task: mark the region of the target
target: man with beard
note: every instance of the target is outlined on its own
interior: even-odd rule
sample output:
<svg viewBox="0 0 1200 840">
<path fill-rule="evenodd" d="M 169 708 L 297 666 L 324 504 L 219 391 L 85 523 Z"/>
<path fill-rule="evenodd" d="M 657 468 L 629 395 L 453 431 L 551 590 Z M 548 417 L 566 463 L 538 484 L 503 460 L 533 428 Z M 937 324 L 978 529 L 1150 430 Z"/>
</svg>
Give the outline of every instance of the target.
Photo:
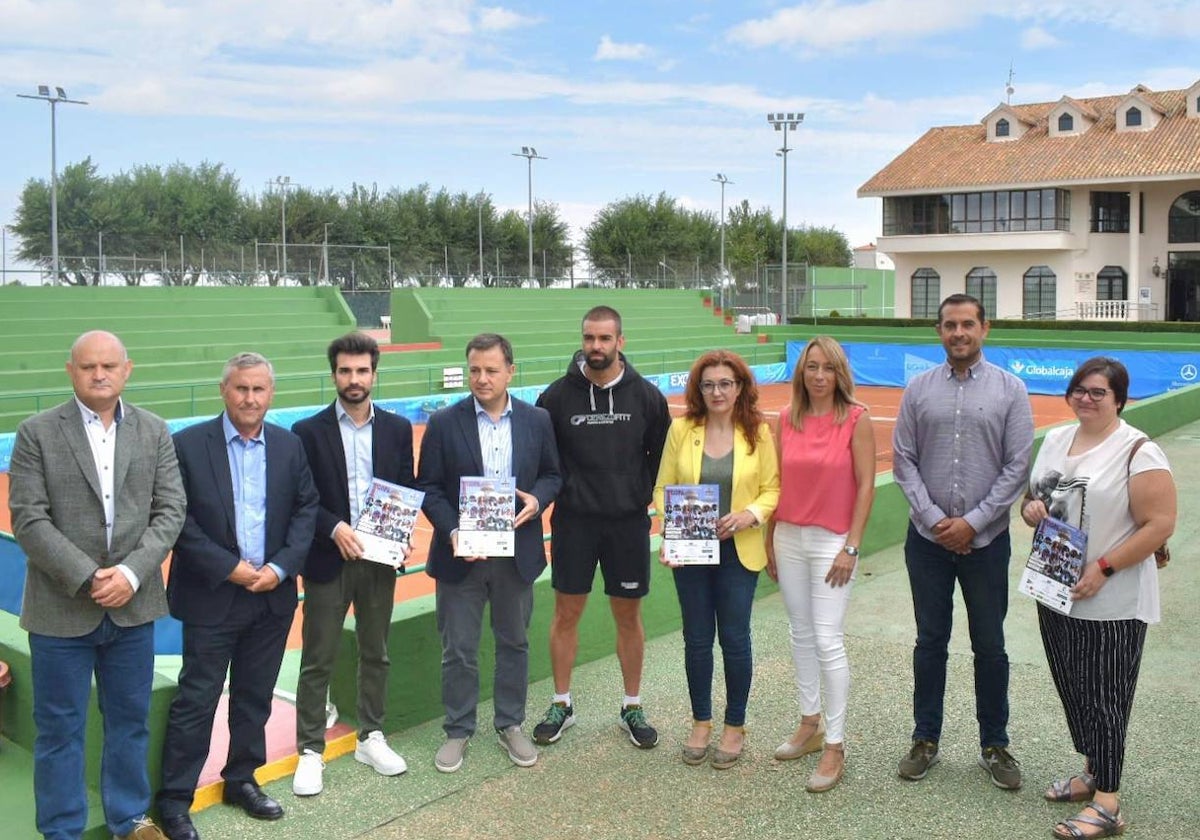
<svg viewBox="0 0 1200 840">
<path fill-rule="evenodd" d="M 670 421 L 667 403 L 660 390 L 639 375 L 621 353 L 624 343 L 620 314 L 608 306 L 596 306 L 582 320 L 582 349 L 574 354 L 565 375 L 549 386 L 537 402 L 553 419 L 564 483 L 552 516 L 552 583 L 557 598 L 549 636 L 555 695 L 543 720 L 533 731 L 538 744 L 554 744 L 575 721 L 570 682 L 578 647 L 578 627 L 599 563 L 616 627 L 616 649 L 625 688 L 619 723 L 635 746 L 646 750 L 658 744 L 658 733 L 647 721 L 641 704 L 640 687 L 644 652 L 644 632 L 639 605 L 649 590 L 650 563 L 648 507 Z"/>
<path fill-rule="evenodd" d="M 390 566 L 362 559 L 363 547 L 354 530 L 374 478 L 409 487 L 414 486 L 413 436 L 410 421 L 386 410 L 376 410 L 371 398 L 380 352 L 376 341 L 363 333 L 351 333 L 332 341 L 327 351 L 337 398 L 328 408 L 292 426 L 304 445 L 320 500 L 316 532 L 305 566 L 301 669 L 297 689 L 297 750 L 300 758 L 293 780 L 293 792 L 300 796 L 317 795 L 323 790 L 326 696 L 348 607 L 354 605 L 358 655 L 357 716 L 360 725 L 354 759 L 389 777 L 406 772 L 406 762 L 389 747 L 383 733 L 389 660 L 387 642 L 394 600 L 395 572 Z"/>
<path fill-rule="evenodd" d="M 1026 387 L 1015 375 L 986 361 L 982 349 L 990 328 L 982 302 L 973 297 L 954 293 L 940 304 L 936 327 L 948 361 L 913 377 L 904 391 L 893 438 L 895 479 L 911 506 L 905 549 L 917 634 L 913 657 L 914 688 L 913 701 L 914 727 L 910 751 L 899 763 L 899 776 L 916 782 L 938 761 L 952 623 L 955 584 L 962 591 L 974 659 L 976 710 L 981 750 L 979 761 L 995 786 L 1013 791 L 1021 786 L 1020 766 L 1009 750 L 1009 660 L 1005 649 L 1004 624 L 1008 606 L 1009 524 L 1011 506 L 1027 484 L 1035 427 Z"/>
</svg>

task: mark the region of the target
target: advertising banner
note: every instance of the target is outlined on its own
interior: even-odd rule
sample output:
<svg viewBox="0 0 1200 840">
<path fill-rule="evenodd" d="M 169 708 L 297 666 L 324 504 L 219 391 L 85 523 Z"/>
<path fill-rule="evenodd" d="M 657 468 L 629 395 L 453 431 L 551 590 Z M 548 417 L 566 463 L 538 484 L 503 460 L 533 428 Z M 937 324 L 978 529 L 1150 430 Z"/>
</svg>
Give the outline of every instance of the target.
<svg viewBox="0 0 1200 840">
<path fill-rule="evenodd" d="M 915 375 L 945 362 L 945 353 L 941 345 L 910 345 L 849 342 L 843 345 L 849 359 L 856 384 L 889 387 L 904 387 Z M 1031 394 L 1062 395 L 1077 366 L 1082 362 L 1097 355 L 1095 349 L 1035 348 L 984 346 L 984 359 L 1007 370 L 1022 380 Z M 1200 367 L 1200 353 L 1188 352 L 1173 353 L 1121 350 L 1106 354 L 1121 361 L 1130 372 L 1130 397 L 1140 399 L 1196 384 Z M 788 370 L 793 369 L 806 342 L 789 341 L 787 347 Z"/>
</svg>

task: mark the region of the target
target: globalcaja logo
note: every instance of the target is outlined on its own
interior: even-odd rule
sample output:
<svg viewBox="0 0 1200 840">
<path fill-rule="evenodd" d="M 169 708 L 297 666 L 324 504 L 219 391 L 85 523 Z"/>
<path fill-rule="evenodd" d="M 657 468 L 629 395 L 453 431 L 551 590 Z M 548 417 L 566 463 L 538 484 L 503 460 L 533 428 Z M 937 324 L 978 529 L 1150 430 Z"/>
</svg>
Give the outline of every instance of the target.
<svg viewBox="0 0 1200 840">
<path fill-rule="evenodd" d="M 904 380 L 906 384 L 919 374 L 931 368 L 937 367 L 939 363 L 908 353 L 904 353 Z"/>
<path fill-rule="evenodd" d="M 1009 362 L 1009 368 L 1015 375 L 1025 378 L 1060 379 L 1069 380 L 1074 373 L 1076 367 L 1072 364 L 1059 362 L 1041 363 L 1014 359 Z"/>
</svg>

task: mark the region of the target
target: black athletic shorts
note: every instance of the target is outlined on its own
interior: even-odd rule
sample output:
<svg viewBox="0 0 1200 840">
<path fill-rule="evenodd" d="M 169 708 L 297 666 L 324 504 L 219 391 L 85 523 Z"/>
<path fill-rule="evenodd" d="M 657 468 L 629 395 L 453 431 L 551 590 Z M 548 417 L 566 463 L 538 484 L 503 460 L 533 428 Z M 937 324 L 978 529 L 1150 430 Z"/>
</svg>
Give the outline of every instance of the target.
<svg viewBox="0 0 1200 840">
<path fill-rule="evenodd" d="M 605 593 L 611 597 L 641 598 L 648 594 L 650 573 L 649 516 L 643 513 L 621 516 L 581 516 L 563 512 L 555 508 L 551 518 L 552 587 L 563 594 L 588 594 L 591 590 L 598 562 L 605 581 Z"/>
</svg>

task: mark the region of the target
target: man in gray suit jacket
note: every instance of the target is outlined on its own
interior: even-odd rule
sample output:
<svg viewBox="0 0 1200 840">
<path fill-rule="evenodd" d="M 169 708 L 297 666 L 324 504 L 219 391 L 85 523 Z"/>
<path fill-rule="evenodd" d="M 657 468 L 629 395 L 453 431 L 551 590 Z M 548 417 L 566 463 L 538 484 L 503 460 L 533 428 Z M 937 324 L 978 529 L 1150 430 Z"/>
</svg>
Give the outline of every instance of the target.
<svg viewBox="0 0 1200 840">
<path fill-rule="evenodd" d="M 163 420 L 121 401 L 121 391 L 133 367 L 120 340 L 108 332 L 89 332 L 77 338 L 66 366 L 76 397 L 26 420 L 18 428 L 10 468 L 10 504 L 15 537 L 28 558 L 21 624 L 29 634 L 36 727 L 34 786 L 38 831 L 47 838 L 79 838 L 86 825 L 87 801 L 84 785 L 84 737 L 91 682 L 94 673 L 104 730 L 101 788 L 107 826 L 114 836 L 146 840 L 163 837 L 147 816 L 151 795 L 146 763 L 149 707 L 154 664 L 153 621 L 167 612 L 160 567 L 184 523 L 186 503 L 173 443 Z"/>
</svg>

